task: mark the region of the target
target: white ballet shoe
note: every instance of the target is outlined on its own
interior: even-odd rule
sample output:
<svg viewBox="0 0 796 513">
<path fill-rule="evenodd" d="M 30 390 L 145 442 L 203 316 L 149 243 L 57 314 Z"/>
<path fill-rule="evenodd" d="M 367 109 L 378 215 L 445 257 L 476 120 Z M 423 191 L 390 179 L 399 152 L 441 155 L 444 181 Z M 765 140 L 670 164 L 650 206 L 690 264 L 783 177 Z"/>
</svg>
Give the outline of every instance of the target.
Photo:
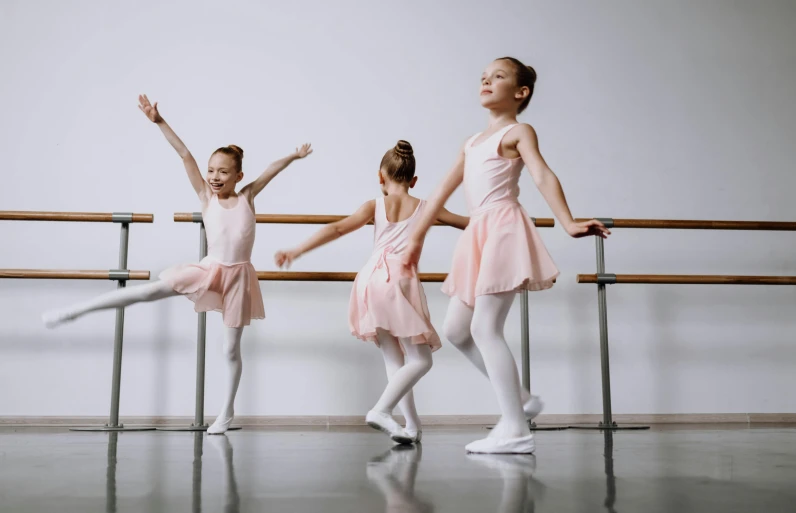
<svg viewBox="0 0 796 513">
<path fill-rule="evenodd" d="M 532 454 L 535 448 L 534 437 L 530 434 L 522 437 L 512 438 L 486 438 L 472 442 L 465 447 L 466 451 L 470 453 L 491 454 Z"/>
<path fill-rule="evenodd" d="M 234 415 L 227 418 L 223 418 L 220 414 L 211 426 L 207 430 L 207 434 L 211 435 L 222 434 L 227 432 L 234 418 Z"/>
<path fill-rule="evenodd" d="M 411 430 L 403 429 L 401 434 L 391 436 L 392 440 L 397 443 L 403 445 L 420 444 L 422 437 L 422 430 L 413 431 Z"/>
<path fill-rule="evenodd" d="M 65 323 L 75 320 L 77 317 L 74 313 L 63 310 L 52 310 L 43 314 L 41 318 L 44 325 L 49 329 L 53 329 Z"/>
<path fill-rule="evenodd" d="M 544 404 L 539 396 L 533 395 L 525 402 L 523 406 L 523 410 L 528 420 L 532 420 L 544 409 Z"/>
<path fill-rule="evenodd" d="M 394 420 L 392 416 L 386 413 L 372 410 L 366 414 L 366 423 L 371 427 L 377 430 L 379 430 L 391 437 L 401 435 L 403 435 L 403 428 Z"/>
</svg>

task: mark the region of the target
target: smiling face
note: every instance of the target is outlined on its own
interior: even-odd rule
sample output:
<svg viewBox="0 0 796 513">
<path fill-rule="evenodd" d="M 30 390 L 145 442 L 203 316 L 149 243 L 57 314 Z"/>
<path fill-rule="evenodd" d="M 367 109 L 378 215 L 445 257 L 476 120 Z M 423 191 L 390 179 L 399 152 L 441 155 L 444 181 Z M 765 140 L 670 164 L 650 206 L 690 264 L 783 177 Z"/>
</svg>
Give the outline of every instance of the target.
<svg viewBox="0 0 796 513">
<path fill-rule="evenodd" d="M 481 77 L 480 100 L 482 106 L 491 110 L 514 110 L 520 112 L 527 106 L 535 79 L 535 72 L 531 83 L 525 76 L 532 69 L 508 59 L 496 59 L 486 68 Z M 520 72 L 525 72 L 521 77 Z"/>
<path fill-rule="evenodd" d="M 214 193 L 223 196 L 235 193 L 236 184 L 242 180 L 243 174 L 238 168 L 237 164 L 234 158 L 228 155 L 216 151 L 211 157 L 208 164 L 208 169 L 206 179 Z"/>
</svg>

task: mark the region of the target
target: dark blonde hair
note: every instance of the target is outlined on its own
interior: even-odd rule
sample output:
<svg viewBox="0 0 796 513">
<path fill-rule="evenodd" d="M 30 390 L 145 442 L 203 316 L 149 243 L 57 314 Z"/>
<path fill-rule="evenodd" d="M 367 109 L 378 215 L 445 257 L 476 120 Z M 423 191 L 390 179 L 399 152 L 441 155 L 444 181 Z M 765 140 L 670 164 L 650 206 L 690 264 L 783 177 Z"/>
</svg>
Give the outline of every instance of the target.
<svg viewBox="0 0 796 513">
<path fill-rule="evenodd" d="M 411 181 L 415 174 L 416 161 L 415 160 L 412 147 L 410 143 L 404 140 L 399 140 L 394 147 L 386 152 L 381 162 L 380 168 L 391 180 L 401 183 Z"/>
<path fill-rule="evenodd" d="M 518 109 L 518 114 L 523 112 L 527 107 L 530 101 L 534 91 L 534 86 L 537 78 L 537 74 L 533 67 L 526 65 L 517 59 L 512 57 L 503 57 L 495 60 L 505 60 L 511 63 L 513 66 L 515 74 L 515 80 L 518 87 L 529 87 L 529 94 L 521 103 Z"/>
<path fill-rule="evenodd" d="M 213 152 L 213 155 L 220 153 L 228 156 L 232 158 L 235 164 L 236 170 L 238 172 L 242 172 L 243 149 L 235 145 L 229 145 L 224 147 L 219 148 Z"/>
</svg>

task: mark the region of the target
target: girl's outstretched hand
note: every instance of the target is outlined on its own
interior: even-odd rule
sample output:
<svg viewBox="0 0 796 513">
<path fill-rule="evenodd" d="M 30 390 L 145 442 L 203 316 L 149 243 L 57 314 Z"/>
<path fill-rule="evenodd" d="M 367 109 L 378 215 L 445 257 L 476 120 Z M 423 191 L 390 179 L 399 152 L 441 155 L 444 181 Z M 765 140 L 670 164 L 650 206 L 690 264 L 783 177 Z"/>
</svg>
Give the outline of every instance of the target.
<svg viewBox="0 0 796 513">
<path fill-rule="evenodd" d="M 139 95 L 139 109 L 146 115 L 148 119 L 154 123 L 158 123 L 163 121 L 157 109 L 157 102 L 152 105 L 146 95 Z"/>
<path fill-rule="evenodd" d="M 607 229 L 603 223 L 595 219 L 573 223 L 566 228 L 567 233 L 574 238 L 580 238 L 590 236 L 598 236 L 604 239 L 606 239 L 611 232 Z"/>
<path fill-rule="evenodd" d="M 419 242 L 411 238 L 404 252 L 402 259 L 402 265 L 407 271 L 416 270 L 419 262 L 423 247 L 423 241 Z"/>
<path fill-rule="evenodd" d="M 306 143 L 301 146 L 302 147 L 297 148 L 295 152 L 295 156 L 299 159 L 301 159 L 307 156 L 312 153 L 311 143 Z"/>
<path fill-rule="evenodd" d="M 277 251 L 274 257 L 275 264 L 280 268 L 286 267 L 289 268 L 293 261 L 299 256 L 296 251 L 290 250 L 281 250 Z"/>
</svg>

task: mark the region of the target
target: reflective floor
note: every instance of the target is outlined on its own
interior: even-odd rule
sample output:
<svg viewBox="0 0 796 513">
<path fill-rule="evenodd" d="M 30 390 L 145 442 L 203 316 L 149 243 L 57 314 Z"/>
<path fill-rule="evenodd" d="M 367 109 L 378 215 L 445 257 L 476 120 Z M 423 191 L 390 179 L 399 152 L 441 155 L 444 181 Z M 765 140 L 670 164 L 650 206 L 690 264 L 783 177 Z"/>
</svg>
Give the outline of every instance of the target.
<svg viewBox="0 0 796 513">
<path fill-rule="evenodd" d="M 577 430 L 538 432 L 536 456 L 478 456 L 464 454 L 464 444 L 487 434 L 483 428 L 428 428 L 422 446 L 403 450 L 393 447 L 384 435 L 366 428 L 245 429 L 222 436 L 178 432 L 74 433 L 61 429 L 0 429 L 0 510 L 4 512 L 238 512 L 258 511 L 291 512 L 558 512 L 762 512 L 796 511 L 796 428 L 672 427 L 614 434 Z"/>
</svg>

